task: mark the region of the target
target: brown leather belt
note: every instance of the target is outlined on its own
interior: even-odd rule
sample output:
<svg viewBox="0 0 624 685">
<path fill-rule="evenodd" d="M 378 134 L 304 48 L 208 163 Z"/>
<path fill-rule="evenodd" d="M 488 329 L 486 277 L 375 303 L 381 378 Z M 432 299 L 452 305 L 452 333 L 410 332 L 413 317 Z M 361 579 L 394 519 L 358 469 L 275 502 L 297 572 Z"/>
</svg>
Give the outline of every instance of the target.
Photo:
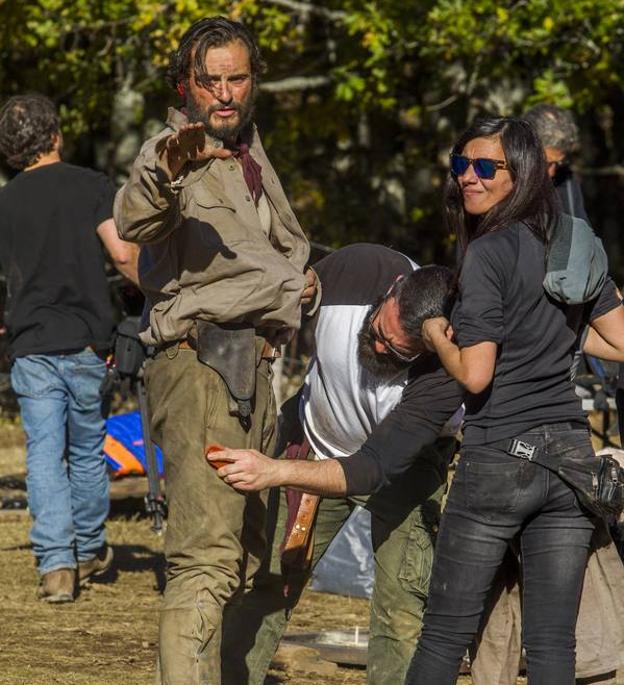
<svg viewBox="0 0 624 685">
<path fill-rule="evenodd" d="M 279 347 L 275 347 L 265 340 L 261 354 L 261 358 L 271 360 L 281 357 L 281 351 Z M 196 350 L 196 346 L 193 340 L 189 338 L 177 341 L 178 348 L 185 349 Z M 174 345 L 175 343 L 170 343 L 170 346 Z"/>
<path fill-rule="evenodd" d="M 272 361 L 282 356 L 280 347 L 276 347 L 270 344 L 268 340 L 265 340 L 261 354 L 261 359 L 267 359 Z"/>
</svg>

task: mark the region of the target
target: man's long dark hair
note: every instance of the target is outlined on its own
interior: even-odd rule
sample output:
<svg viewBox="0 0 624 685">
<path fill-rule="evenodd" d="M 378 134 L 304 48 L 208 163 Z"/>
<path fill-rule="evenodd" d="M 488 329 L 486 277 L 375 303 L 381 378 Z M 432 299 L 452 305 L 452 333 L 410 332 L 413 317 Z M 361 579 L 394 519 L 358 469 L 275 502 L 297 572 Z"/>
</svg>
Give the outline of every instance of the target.
<svg viewBox="0 0 624 685">
<path fill-rule="evenodd" d="M 518 222 L 524 222 L 539 239 L 547 244 L 550 227 L 558 210 L 557 203 L 551 180 L 547 173 L 547 165 L 542 144 L 530 124 L 519 118 L 488 117 L 476 120 L 459 138 L 452 149 L 453 153 L 461 154 L 468 142 L 476 138 L 499 137 L 513 184 L 511 192 L 485 214 L 477 216 L 471 215 L 465 211 L 461 189 L 455 177 L 451 173 L 445 185 L 444 208 L 447 225 L 457 235 L 462 257 L 469 242 L 481 236 Z"/>
<path fill-rule="evenodd" d="M 251 68 L 251 75 L 255 85 L 265 66 L 257 43 L 252 33 L 241 23 L 219 16 L 202 19 L 194 23 L 185 33 L 181 39 L 177 50 L 171 53 L 169 65 L 167 71 L 167 81 L 172 88 L 176 89 L 178 84 L 187 82 L 191 72 L 191 57 L 193 56 L 192 70 L 199 81 L 205 78 L 205 61 L 207 49 L 227 45 L 238 40 L 242 41 L 248 50 Z"/>
</svg>

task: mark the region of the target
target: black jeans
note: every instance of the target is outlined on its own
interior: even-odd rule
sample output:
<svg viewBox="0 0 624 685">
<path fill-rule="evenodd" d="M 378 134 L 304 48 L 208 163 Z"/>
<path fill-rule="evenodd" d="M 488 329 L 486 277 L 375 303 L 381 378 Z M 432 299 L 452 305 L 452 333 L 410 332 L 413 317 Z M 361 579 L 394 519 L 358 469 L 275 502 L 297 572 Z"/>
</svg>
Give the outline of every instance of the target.
<svg viewBox="0 0 624 685">
<path fill-rule="evenodd" d="M 485 447 L 463 449 L 446 505 L 436 546 L 428 604 L 424 619 L 423 631 L 406 677 L 405 685 L 453 685 L 456 681 L 460 662 L 477 631 L 496 572 L 513 537 L 519 533 L 523 565 L 523 642 L 527 655 L 528 680 L 530 685 L 573 685 L 575 665 L 575 627 L 584 573 L 594 524 L 591 515 L 580 506 L 573 490 L 554 473 L 535 463 L 507 454 L 504 450 Z M 542 426 L 516 437 L 553 455 L 578 451 L 585 454 L 592 449 L 588 431 L 562 423 Z"/>
</svg>

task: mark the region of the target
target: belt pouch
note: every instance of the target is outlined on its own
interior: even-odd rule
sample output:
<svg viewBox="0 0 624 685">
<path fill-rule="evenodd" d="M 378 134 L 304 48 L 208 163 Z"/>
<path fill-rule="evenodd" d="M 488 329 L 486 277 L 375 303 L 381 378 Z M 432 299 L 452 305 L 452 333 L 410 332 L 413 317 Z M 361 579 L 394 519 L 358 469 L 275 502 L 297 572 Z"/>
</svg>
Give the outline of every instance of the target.
<svg viewBox="0 0 624 685">
<path fill-rule="evenodd" d="M 254 327 L 243 327 L 239 325 L 222 325 L 206 321 L 198 321 L 196 325 L 197 339 L 197 357 L 200 362 L 209 366 L 218 373 L 226 384 L 234 405 L 232 413 L 238 415 L 241 422 L 248 429 L 251 419 L 253 397 L 255 393 L 256 371 L 256 354 L 255 331 Z"/>
<path fill-rule="evenodd" d="M 503 448 L 508 454 L 534 462 L 558 474 L 569 486 L 573 488 L 586 508 L 599 517 L 609 520 L 617 518 L 624 508 L 624 473 L 617 461 L 609 455 L 597 455 L 593 453 L 576 456 L 564 455 L 554 455 L 550 457 L 541 453 L 538 447 L 514 438 Z"/>
<path fill-rule="evenodd" d="M 591 455 L 582 460 L 568 458 L 561 461 L 557 470 L 558 474 L 576 490 L 584 504 L 595 514 L 608 520 L 617 518 L 621 513 L 624 506 L 624 473 L 615 459 L 608 455 Z"/>
</svg>

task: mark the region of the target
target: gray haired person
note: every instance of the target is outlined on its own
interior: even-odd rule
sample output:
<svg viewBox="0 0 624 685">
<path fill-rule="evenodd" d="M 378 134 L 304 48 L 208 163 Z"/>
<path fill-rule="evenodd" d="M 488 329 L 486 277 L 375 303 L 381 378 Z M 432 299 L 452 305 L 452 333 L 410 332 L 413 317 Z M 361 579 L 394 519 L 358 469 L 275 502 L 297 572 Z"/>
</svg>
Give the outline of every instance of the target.
<svg viewBox="0 0 624 685">
<path fill-rule="evenodd" d="M 573 173 L 570 164 L 573 157 L 578 151 L 580 147 L 580 141 L 579 130 L 573 115 L 569 110 L 546 104 L 539 104 L 525 113 L 524 119 L 532 125 L 542 144 L 546 155 L 548 172 L 552 179 L 564 212 L 572 216 L 580 218 L 590 223 L 585 210 L 582 193 L 578 180 Z"/>
</svg>

